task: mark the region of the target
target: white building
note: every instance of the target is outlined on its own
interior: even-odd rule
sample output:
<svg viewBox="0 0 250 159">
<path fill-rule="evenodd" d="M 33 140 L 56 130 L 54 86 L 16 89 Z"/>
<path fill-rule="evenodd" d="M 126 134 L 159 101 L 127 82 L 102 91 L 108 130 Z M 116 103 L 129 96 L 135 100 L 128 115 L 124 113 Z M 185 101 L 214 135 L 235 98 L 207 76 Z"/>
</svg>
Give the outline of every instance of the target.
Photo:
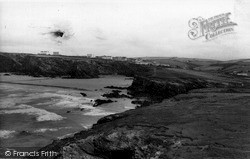
<svg viewBox="0 0 250 159">
<path fill-rule="evenodd" d="M 57 52 L 53 52 L 53 56 L 54 55 L 57 56 L 55 55 L 60 55 L 59 52 L 55 51 Z"/>
<path fill-rule="evenodd" d="M 112 56 L 104 56 L 101 58 L 106 59 L 112 59 Z"/>
<path fill-rule="evenodd" d="M 94 56 L 91 54 L 87 54 L 87 55 L 88 58 L 92 58 Z"/>
<path fill-rule="evenodd" d="M 41 55 L 45 55 L 49 54 L 49 51 L 39 51 L 41 52 L 37 54 Z"/>
<path fill-rule="evenodd" d="M 112 59 L 112 56 L 108 56 L 104 55 L 105 56 L 96 56 L 96 58 L 105 59 Z"/>
</svg>

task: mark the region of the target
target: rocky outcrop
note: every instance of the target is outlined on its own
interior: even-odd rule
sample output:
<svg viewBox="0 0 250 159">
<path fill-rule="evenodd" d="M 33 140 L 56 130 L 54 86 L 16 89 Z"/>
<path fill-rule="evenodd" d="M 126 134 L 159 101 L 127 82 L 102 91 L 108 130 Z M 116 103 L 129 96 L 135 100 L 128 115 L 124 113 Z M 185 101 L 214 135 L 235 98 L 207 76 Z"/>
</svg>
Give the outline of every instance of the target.
<svg viewBox="0 0 250 159">
<path fill-rule="evenodd" d="M 211 90 L 202 89 L 194 93 L 184 94 L 176 96 L 175 99 L 170 99 L 160 103 L 146 107 L 108 116 L 101 119 L 90 130 L 78 132 L 73 137 L 55 141 L 51 144 L 42 149 L 43 150 L 60 152 L 56 158 L 62 158 L 67 159 L 71 158 L 78 159 L 114 159 L 118 158 L 125 159 L 161 159 L 184 158 L 192 159 L 215 158 L 230 158 L 245 159 L 249 158 L 249 142 L 247 133 L 249 130 L 249 120 L 250 106 L 246 103 L 250 103 L 249 95 L 233 93 L 229 94 L 219 93 L 214 94 Z"/>
<path fill-rule="evenodd" d="M 131 97 L 125 94 L 120 94 L 121 91 L 117 90 L 112 90 L 112 92 L 110 93 L 106 93 L 102 95 L 103 97 L 112 98 L 131 98 Z"/>
<path fill-rule="evenodd" d="M 142 77 L 136 76 L 138 77 L 135 77 L 132 84 L 128 89 L 130 94 L 135 97 L 143 96 L 147 96 L 154 100 L 158 101 L 162 101 L 163 99 L 172 97 L 179 94 L 186 93 L 192 89 L 205 88 L 208 86 L 208 82 L 206 80 L 194 78 L 187 78 L 183 80 L 180 79 L 170 80 L 153 79 L 146 77 Z"/>
<path fill-rule="evenodd" d="M 102 118 L 90 129 L 86 131 L 82 131 L 69 138 L 56 141 L 40 150 L 55 151 L 60 154 L 55 158 L 99 159 L 160 159 L 185 158 L 192 159 L 215 158 L 231 158 L 244 159 L 249 158 L 249 142 L 247 134 L 249 127 L 250 99 L 248 94 L 236 92 L 249 92 L 238 88 L 236 85 L 225 82 L 217 82 L 195 77 L 188 77 L 182 74 L 177 74 L 178 78 L 162 78 L 150 76 L 145 77 L 139 76 L 135 77 L 134 81 L 128 89 L 133 96 L 147 96 L 162 102 L 138 109 L 130 110 L 123 113 L 111 115 Z M 223 87 L 223 90 L 216 87 Z M 230 89 L 226 88 L 230 85 Z M 168 100 L 162 100 L 168 98 Z"/>
<path fill-rule="evenodd" d="M 127 116 L 126 114 L 121 113 L 119 114 L 114 114 L 106 116 L 102 118 L 97 121 L 97 122 L 98 123 L 93 125 L 97 125 L 109 122 L 119 119 L 123 118 Z"/>
<path fill-rule="evenodd" d="M 109 99 L 96 99 L 94 104 L 93 107 L 96 107 L 100 105 L 108 103 L 112 103 L 113 101 Z"/>
<path fill-rule="evenodd" d="M 81 92 L 80 94 L 84 97 L 88 96 L 87 95 L 86 93 Z"/>
</svg>

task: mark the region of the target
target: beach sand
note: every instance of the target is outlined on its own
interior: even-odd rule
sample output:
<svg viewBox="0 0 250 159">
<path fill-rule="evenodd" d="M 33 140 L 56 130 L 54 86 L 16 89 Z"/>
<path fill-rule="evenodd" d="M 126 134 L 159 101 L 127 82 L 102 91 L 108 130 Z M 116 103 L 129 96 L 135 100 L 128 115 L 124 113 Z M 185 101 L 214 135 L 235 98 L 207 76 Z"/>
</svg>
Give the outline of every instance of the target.
<svg viewBox="0 0 250 159">
<path fill-rule="evenodd" d="M 101 95 L 112 90 L 103 87 L 110 86 L 110 85 L 124 87 L 131 85 L 132 80 L 122 76 L 104 76 L 100 78 L 92 79 L 72 79 L 50 78 L 37 78 L 26 76 L 20 76 L 16 75 L 6 76 L 1 75 L 0 92 L 1 103 L 0 104 L 0 117 L 1 121 L 0 130 L 1 146 L 6 147 L 17 147 L 21 146 L 32 147 L 42 147 L 52 142 L 52 140 L 71 135 L 78 131 L 90 128 L 99 119 L 104 116 L 125 111 L 129 109 L 134 109 L 135 105 L 131 104 L 131 99 L 126 98 L 112 99 L 117 102 L 105 104 L 98 107 L 93 107 L 94 100 L 97 99 L 103 98 Z M 83 97 L 80 93 L 87 93 L 87 97 Z M 126 90 L 121 90 L 125 93 L 126 93 Z"/>
</svg>

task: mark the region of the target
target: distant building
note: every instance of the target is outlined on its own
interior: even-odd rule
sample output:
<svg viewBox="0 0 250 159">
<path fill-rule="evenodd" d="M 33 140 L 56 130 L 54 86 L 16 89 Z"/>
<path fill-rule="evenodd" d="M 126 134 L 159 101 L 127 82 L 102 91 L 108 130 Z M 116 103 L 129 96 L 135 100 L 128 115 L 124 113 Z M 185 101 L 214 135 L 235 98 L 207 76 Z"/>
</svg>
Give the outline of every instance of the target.
<svg viewBox="0 0 250 159">
<path fill-rule="evenodd" d="M 55 55 L 60 55 L 59 52 L 53 52 L 53 55 L 57 56 Z"/>
<path fill-rule="evenodd" d="M 112 56 L 108 56 L 104 55 L 105 56 L 96 56 L 96 58 L 105 59 L 112 59 Z"/>
<path fill-rule="evenodd" d="M 91 54 L 87 54 L 87 55 L 88 58 L 92 58 L 94 56 Z"/>
<path fill-rule="evenodd" d="M 101 58 L 106 59 L 112 59 L 112 56 L 104 56 Z"/>
<path fill-rule="evenodd" d="M 39 51 L 41 52 L 37 54 L 41 55 L 45 55 L 49 54 L 49 51 Z"/>
<path fill-rule="evenodd" d="M 127 57 L 116 56 L 116 57 L 111 58 L 116 61 L 127 61 Z"/>
</svg>

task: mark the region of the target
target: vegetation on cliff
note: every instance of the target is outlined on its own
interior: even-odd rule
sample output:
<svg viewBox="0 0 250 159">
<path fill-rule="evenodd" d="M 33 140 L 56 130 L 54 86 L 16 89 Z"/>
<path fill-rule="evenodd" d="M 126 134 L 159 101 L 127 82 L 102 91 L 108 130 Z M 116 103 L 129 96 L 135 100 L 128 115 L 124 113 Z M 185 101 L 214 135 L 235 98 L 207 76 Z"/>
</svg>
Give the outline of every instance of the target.
<svg viewBox="0 0 250 159">
<path fill-rule="evenodd" d="M 161 159 L 184 158 L 192 159 L 213 158 L 233 158 L 242 159 L 249 158 L 249 135 L 250 93 L 250 83 L 248 79 L 244 78 L 238 78 L 218 72 L 204 72 L 192 70 L 159 67 L 138 65 L 126 62 L 120 62 L 111 60 L 64 57 L 43 57 L 24 54 L 0 54 L 0 72 L 12 72 L 35 76 L 48 76 L 53 77 L 60 76 L 64 76 L 72 78 L 88 78 L 97 77 L 102 74 L 120 74 L 134 77 L 133 84 L 127 89 L 132 97 L 147 97 L 152 100 L 145 103 L 146 107 L 127 111 L 123 113 L 110 115 L 102 118 L 90 129 L 79 132 L 72 137 L 68 137 L 60 140 L 56 140 L 40 150 L 55 151 L 60 154 L 53 158 L 102 159 L 142 159 L 146 158 L 155 159 Z M 117 90 L 103 96 L 112 97 L 120 97 L 120 91 Z M 110 86 L 111 89 L 119 89 L 114 86 Z"/>
<path fill-rule="evenodd" d="M 76 78 L 95 78 L 101 75 L 117 75 L 134 76 L 135 74 L 139 74 L 143 75 L 150 74 L 151 70 L 149 66 L 135 65 L 137 64 L 126 62 L 120 61 L 116 61 L 101 59 L 93 59 L 82 57 L 73 57 L 63 56 L 59 57 L 49 56 L 42 56 L 30 54 L 18 54 L 4 53 L 0 53 L 0 72 L 12 72 L 16 74 L 21 74 L 33 76 L 55 77 Z"/>
<path fill-rule="evenodd" d="M 110 115 L 100 119 L 91 129 L 79 132 L 72 137 L 54 141 L 53 143 L 43 148 L 43 150 L 60 152 L 56 158 L 71 158 L 94 159 L 112 159 L 116 158 L 125 159 L 141 159 L 148 158 L 160 159 L 183 158 L 193 159 L 212 158 L 231 158 L 244 159 L 249 157 L 248 149 L 249 149 L 247 134 L 249 126 L 250 101 L 249 100 L 250 86 L 249 82 L 234 79 L 233 81 L 229 78 L 216 76 L 211 74 L 201 75 L 186 71 L 186 73 L 170 70 L 156 70 L 151 76 L 136 76 L 132 85 L 129 89 L 133 95 L 140 94 L 155 97 L 162 99 L 169 98 L 163 102 L 118 114 Z"/>
</svg>

